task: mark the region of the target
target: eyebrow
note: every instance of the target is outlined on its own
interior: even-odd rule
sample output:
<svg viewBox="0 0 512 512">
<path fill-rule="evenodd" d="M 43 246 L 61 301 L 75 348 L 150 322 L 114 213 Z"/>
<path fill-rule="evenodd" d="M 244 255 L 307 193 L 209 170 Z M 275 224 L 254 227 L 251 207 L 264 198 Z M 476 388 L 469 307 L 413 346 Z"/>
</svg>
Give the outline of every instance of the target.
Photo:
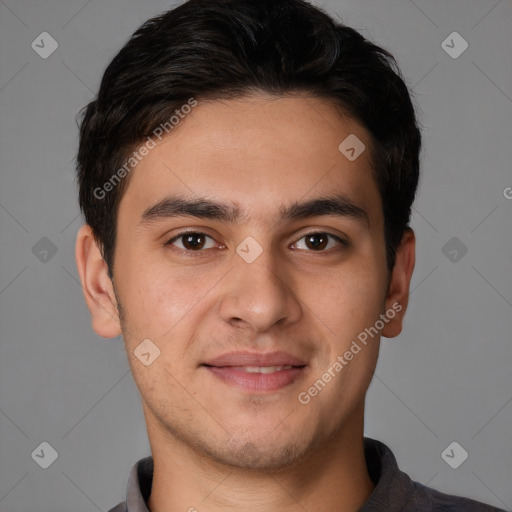
<svg viewBox="0 0 512 512">
<path fill-rule="evenodd" d="M 242 211 L 238 204 L 218 202 L 205 198 L 188 198 L 180 196 L 168 196 L 152 206 L 147 208 L 142 214 L 139 225 L 147 225 L 155 222 L 183 216 L 222 221 L 223 223 L 237 224 L 247 221 L 250 217 Z M 278 223 L 281 224 L 287 221 L 303 219 L 316 216 L 334 216 L 354 219 L 369 225 L 369 215 L 364 209 L 347 196 L 342 194 L 332 194 L 301 202 L 296 201 L 290 205 L 280 207 Z"/>
</svg>

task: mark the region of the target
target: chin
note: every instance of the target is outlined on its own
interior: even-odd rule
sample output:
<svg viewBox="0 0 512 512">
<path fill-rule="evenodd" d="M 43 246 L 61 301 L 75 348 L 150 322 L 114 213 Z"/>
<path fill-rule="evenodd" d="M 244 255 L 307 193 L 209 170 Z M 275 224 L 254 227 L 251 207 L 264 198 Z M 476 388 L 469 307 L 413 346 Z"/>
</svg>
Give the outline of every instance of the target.
<svg viewBox="0 0 512 512">
<path fill-rule="evenodd" d="M 311 448 L 310 443 L 305 440 L 299 440 L 293 441 L 288 438 L 285 440 L 281 439 L 271 442 L 267 439 L 260 442 L 256 441 L 239 440 L 231 439 L 226 446 L 226 450 L 210 452 L 210 455 L 218 462 L 241 470 L 256 471 L 263 471 L 267 472 L 278 471 L 294 465 L 298 460 L 303 458 L 306 452 Z"/>
</svg>

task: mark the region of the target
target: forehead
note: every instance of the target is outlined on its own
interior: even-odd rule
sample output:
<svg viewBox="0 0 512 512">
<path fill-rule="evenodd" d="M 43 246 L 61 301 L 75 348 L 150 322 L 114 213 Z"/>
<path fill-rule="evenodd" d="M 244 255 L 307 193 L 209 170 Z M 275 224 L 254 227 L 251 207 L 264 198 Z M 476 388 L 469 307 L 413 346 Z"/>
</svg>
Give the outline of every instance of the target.
<svg viewBox="0 0 512 512">
<path fill-rule="evenodd" d="M 372 171 L 370 154 L 371 140 L 367 131 L 356 120 L 344 116 L 331 104 L 321 99 L 302 96 L 274 96 L 255 94 L 239 99 L 201 102 L 153 149 L 135 167 L 120 205 L 119 221 L 125 216 L 142 215 L 145 210 L 169 195 L 206 198 L 240 205 L 245 215 L 256 221 L 264 221 L 266 217 L 274 219 L 283 206 L 297 201 L 334 193 L 343 194 L 364 208 L 371 217 L 380 214 L 380 199 Z M 354 159 L 352 148 L 361 154 Z"/>
</svg>

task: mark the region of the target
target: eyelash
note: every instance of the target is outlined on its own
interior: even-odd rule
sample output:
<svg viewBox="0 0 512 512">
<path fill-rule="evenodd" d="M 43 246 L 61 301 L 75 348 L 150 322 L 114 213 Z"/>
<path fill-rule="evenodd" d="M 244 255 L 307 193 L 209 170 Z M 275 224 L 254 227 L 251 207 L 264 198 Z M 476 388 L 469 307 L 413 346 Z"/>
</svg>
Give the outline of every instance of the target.
<svg viewBox="0 0 512 512">
<path fill-rule="evenodd" d="M 309 236 L 319 234 L 326 235 L 331 238 L 337 241 L 342 247 L 347 248 L 349 247 L 349 243 L 336 235 L 327 232 L 321 231 L 312 231 L 314 232 L 307 233 L 300 238 L 295 243 Z M 213 237 L 202 232 L 196 231 L 185 231 L 175 236 L 163 244 L 166 246 L 171 246 L 177 240 L 191 234 L 200 235 L 204 236 L 213 240 Z M 175 251 L 188 254 L 199 253 L 204 253 L 207 249 L 199 249 L 195 251 L 189 249 L 173 248 Z M 326 250 L 325 249 L 317 251 L 311 250 L 305 250 L 308 252 L 316 252 L 320 253 L 325 252 L 330 252 L 333 248 Z"/>
</svg>

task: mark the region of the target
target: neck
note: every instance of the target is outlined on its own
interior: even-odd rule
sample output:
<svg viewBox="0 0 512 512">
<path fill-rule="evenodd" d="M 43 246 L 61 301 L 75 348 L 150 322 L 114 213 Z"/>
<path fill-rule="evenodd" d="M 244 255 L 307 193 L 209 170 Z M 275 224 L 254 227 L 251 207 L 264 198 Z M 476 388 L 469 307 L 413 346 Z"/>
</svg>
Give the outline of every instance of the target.
<svg viewBox="0 0 512 512">
<path fill-rule="evenodd" d="M 330 439 L 312 448 L 308 454 L 291 466 L 270 472 L 249 470 L 226 466 L 206 457 L 191 447 L 147 425 L 154 462 L 154 471 L 152 489 L 148 505 L 151 512 L 199 512 L 273 510 L 282 510 L 288 512 L 303 512 L 310 509 L 319 512 L 355 512 L 366 502 L 374 488 L 366 464 L 363 440 L 363 414 L 362 410 L 360 415 L 349 425 Z"/>
</svg>

